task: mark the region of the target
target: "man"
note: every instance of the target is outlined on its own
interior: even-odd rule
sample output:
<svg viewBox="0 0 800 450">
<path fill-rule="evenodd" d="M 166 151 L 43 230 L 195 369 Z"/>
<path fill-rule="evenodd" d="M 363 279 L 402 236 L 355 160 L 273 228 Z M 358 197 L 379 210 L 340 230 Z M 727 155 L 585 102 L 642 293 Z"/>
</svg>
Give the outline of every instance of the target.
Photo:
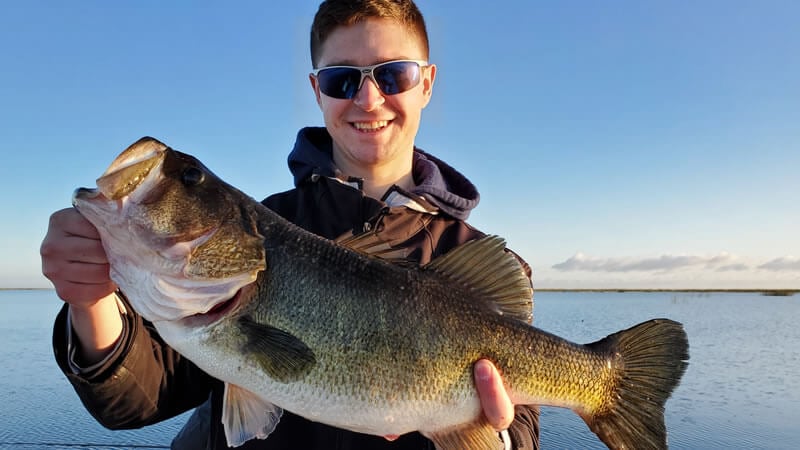
<svg viewBox="0 0 800 450">
<path fill-rule="evenodd" d="M 464 222 L 479 200 L 476 188 L 452 167 L 413 146 L 423 110 L 430 100 L 437 67 L 428 63 L 428 40 L 423 17 L 411 0 L 323 1 L 313 22 L 311 37 L 312 62 L 315 68 L 309 79 L 325 121 L 325 128 L 302 129 L 288 161 L 295 179 L 295 189 L 268 197 L 263 203 L 302 228 L 328 238 L 368 232 L 393 247 L 406 249 L 409 259 L 423 264 L 462 243 L 483 235 Z M 54 213 L 41 249 L 44 274 L 52 281 L 58 294 L 67 304 L 57 318 L 54 333 L 55 357 L 88 409 L 104 425 L 111 428 L 138 427 L 164 420 L 207 402 L 210 421 L 191 421 L 182 435 L 197 438 L 191 431 L 199 430 L 203 448 L 225 448 L 225 439 L 221 424 L 222 385 L 168 347 L 151 326 L 128 307 L 108 275 L 108 263 L 95 229 L 72 208 Z M 268 439 L 248 441 L 242 448 L 297 449 L 422 449 L 433 448 L 433 444 L 418 433 L 387 439 L 337 429 L 309 421 L 287 412 Z M 498 448 L 533 448 L 538 446 L 538 410 L 521 406 L 513 409 L 495 367 L 487 360 L 475 363 L 475 379 L 485 416 L 498 431 Z M 174 443 L 175 447 L 194 445 L 181 438 Z"/>
</svg>

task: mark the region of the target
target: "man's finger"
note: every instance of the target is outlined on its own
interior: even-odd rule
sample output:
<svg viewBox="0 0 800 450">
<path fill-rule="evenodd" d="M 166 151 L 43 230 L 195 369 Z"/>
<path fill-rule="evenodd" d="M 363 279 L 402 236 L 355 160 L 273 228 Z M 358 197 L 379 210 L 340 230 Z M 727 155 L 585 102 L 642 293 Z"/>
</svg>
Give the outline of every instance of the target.
<svg viewBox="0 0 800 450">
<path fill-rule="evenodd" d="M 480 360 L 474 364 L 474 376 L 476 385 L 484 414 L 489 422 L 495 429 L 499 431 L 507 429 L 513 420 L 514 416 L 514 408 L 509 398 L 500 375 L 492 363 L 487 360 Z"/>
</svg>

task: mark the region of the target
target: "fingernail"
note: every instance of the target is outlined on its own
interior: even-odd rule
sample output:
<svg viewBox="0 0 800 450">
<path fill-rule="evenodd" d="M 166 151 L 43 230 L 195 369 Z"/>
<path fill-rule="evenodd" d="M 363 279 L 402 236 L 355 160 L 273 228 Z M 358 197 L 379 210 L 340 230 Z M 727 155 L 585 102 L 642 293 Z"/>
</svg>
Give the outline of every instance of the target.
<svg viewBox="0 0 800 450">
<path fill-rule="evenodd" d="M 479 364 L 476 368 L 476 378 L 481 381 L 487 381 L 491 379 L 491 372 L 488 367 L 487 368 L 485 364 Z"/>
</svg>

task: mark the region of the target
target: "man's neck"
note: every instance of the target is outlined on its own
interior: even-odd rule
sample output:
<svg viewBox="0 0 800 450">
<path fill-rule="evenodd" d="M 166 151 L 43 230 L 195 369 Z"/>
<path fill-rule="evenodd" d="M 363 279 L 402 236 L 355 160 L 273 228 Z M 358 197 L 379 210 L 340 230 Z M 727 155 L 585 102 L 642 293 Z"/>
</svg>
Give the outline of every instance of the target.
<svg viewBox="0 0 800 450">
<path fill-rule="evenodd" d="M 392 186 L 396 185 L 405 190 L 412 190 L 415 185 L 412 173 L 412 159 L 410 158 L 406 161 L 394 161 L 380 165 L 367 166 L 350 164 L 350 161 L 344 160 L 339 160 L 334 154 L 334 162 L 338 169 L 345 175 L 360 178 L 362 181 L 362 189 L 365 195 L 377 199 L 381 199 L 384 195 Z"/>
<path fill-rule="evenodd" d="M 409 191 L 414 187 L 413 177 L 410 171 L 400 178 L 390 177 L 382 179 L 367 177 L 362 178 L 363 182 L 362 187 L 364 194 L 372 198 L 381 199 L 390 188 L 395 185 Z"/>
</svg>

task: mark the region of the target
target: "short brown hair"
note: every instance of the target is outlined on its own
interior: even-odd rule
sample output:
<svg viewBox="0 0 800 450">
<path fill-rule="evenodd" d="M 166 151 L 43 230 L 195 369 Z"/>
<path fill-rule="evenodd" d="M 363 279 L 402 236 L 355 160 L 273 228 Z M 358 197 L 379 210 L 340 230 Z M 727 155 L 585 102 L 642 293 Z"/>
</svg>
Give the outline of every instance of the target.
<svg viewBox="0 0 800 450">
<path fill-rule="evenodd" d="M 318 63 L 323 44 L 334 30 L 341 26 L 350 26 L 371 18 L 377 18 L 394 20 L 406 27 L 419 38 L 423 48 L 425 59 L 429 56 L 429 44 L 427 31 L 423 16 L 412 0 L 325 0 L 320 5 L 313 22 L 311 32 L 310 47 L 312 64 L 315 69 Z"/>
</svg>

